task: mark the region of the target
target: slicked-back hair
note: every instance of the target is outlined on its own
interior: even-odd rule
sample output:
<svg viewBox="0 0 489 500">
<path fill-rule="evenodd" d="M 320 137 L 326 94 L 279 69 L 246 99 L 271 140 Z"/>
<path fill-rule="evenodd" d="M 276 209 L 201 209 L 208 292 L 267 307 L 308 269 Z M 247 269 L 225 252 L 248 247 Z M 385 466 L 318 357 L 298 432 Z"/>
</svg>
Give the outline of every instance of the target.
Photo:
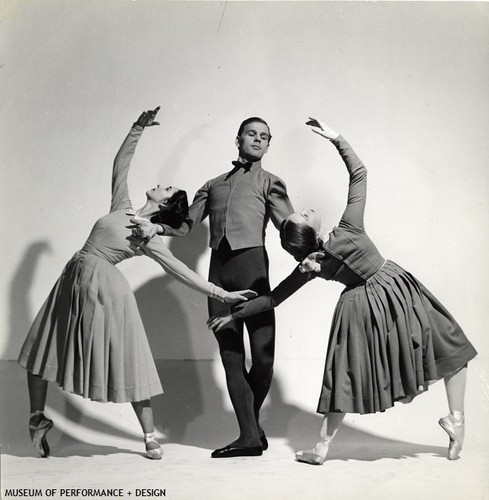
<svg viewBox="0 0 489 500">
<path fill-rule="evenodd" d="M 246 125 L 253 122 L 258 122 L 263 124 L 267 126 L 268 130 L 269 139 L 268 142 L 270 143 L 272 137 L 269 125 L 268 124 L 265 120 L 259 117 L 250 117 L 243 121 L 240 126 L 238 130 L 237 137 L 240 137 Z"/>
</svg>

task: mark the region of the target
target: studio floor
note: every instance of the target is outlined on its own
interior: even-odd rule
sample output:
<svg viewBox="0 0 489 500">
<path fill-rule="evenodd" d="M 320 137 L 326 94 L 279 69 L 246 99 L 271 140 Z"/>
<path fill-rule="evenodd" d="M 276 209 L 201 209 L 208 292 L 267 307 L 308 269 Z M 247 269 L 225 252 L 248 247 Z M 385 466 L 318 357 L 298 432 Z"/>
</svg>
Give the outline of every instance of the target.
<svg viewBox="0 0 489 500">
<path fill-rule="evenodd" d="M 437 426 L 437 417 L 442 416 L 445 406 L 442 384 L 437 384 L 409 405 L 400 405 L 382 414 L 371 416 L 349 416 L 338 435 L 323 466 L 311 466 L 294 461 L 294 452 L 315 442 L 321 419 L 312 412 L 273 398 L 264 411 L 263 420 L 271 447 L 259 458 L 210 459 L 211 450 L 233 439 L 236 429 L 233 415 L 223 404 L 213 400 L 200 405 L 192 392 L 169 405 L 154 404 L 158 430 L 164 449 L 164 458 L 157 462 L 146 458 L 135 420 L 128 405 L 104 405 L 86 402 L 75 396 L 66 398 L 60 390 L 53 390 L 48 400 L 50 414 L 57 426 L 48 434 L 52 454 L 47 460 L 35 457 L 27 435 L 25 396 L 19 392 L 25 374 L 13 363 L 0 363 L 3 387 L 18 387 L 6 400 L 2 394 L 1 427 L 1 498 L 23 493 L 54 498 L 87 498 L 87 489 L 119 489 L 124 498 L 165 496 L 174 499 L 336 499 L 489 499 L 489 459 L 487 377 L 484 360 L 475 360 L 470 373 L 467 395 L 467 431 L 465 444 L 459 461 L 446 460 L 447 435 Z M 203 376 L 202 369 L 187 365 L 179 374 L 195 369 Z M 170 366 L 172 372 L 178 371 L 175 366 Z"/>
</svg>

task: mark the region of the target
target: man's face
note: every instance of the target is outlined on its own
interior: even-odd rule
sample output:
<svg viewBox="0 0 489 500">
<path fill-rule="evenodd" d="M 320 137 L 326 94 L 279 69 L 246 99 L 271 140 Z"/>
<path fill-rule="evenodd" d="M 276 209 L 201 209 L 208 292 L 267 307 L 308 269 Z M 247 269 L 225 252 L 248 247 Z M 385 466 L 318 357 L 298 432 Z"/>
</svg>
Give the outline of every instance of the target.
<svg viewBox="0 0 489 500">
<path fill-rule="evenodd" d="M 236 144 L 239 150 L 240 157 L 249 161 L 259 161 L 268 150 L 270 137 L 268 126 L 260 122 L 252 122 L 245 125 L 245 126 L 240 136 L 236 138 Z"/>
</svg>

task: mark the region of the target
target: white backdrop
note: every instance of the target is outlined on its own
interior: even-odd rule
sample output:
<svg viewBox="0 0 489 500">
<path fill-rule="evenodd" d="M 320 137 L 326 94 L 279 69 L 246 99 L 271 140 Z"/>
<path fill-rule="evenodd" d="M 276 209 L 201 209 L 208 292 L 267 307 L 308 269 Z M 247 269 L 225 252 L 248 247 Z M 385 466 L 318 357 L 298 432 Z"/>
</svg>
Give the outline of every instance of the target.
<svg viewBox="0 0 489 500">
<path fill-rule="evenodd" d="M 460 322 L 484 359 L 487 355 L 488 266 L 489 4 L 466 2 L 405 3 L 401 2 L 210 2 L 9 0 L 0 3 L 0 140 L 3 237 L 0 242 L 2 265 L 0 277 L 1 311 L 0 359 L 14 360 L 35 315 L 70 256 L 82 246 L 95 220 L 109 209 L 112 160 L 130 126 L 141 111 L 161 104 L 160 127 L 145 130 L 132 165 L 130 187 L 134 207 L 142 206 L 146 189 L 160 183 L 186 188 L 190 197 L 206 180 L 228 169 L 237 152 L 234 143 L 238 124 L 248 116 L 259 115 L 268 121 L 274 136 L 263 166 L 285 180 L 295 208 L 310 206 L 322 211 L 326 227 L 338 222 L 346 201 L 347 174 L 334 148 L 303 125 L 310 115 L 324 120 L 349 140 L 370 171 L 366 227 L 382 254 L 409 269 L 436 294 Z M 167 277 L 155 263 L 141 256 L 121 265 L 136 294 L 156 359 L 218 359 L 213 335 L 205 329 L 206 299 Z M 341 285 L 314 281 L 277 310 L 277 360 L 322 360 L 326 349 L 330 319 Z M 207 230 L 205 225 L 185 240 L 167 240 L 174 253 L 205 277 L 208 269 Z M 267 237 L 272 283 L 276 284 L 296 265 L 280 247 L 276 230 L 271 225 Z M 284 385 L 298 373 L 281 373 Z"/>
</svg>

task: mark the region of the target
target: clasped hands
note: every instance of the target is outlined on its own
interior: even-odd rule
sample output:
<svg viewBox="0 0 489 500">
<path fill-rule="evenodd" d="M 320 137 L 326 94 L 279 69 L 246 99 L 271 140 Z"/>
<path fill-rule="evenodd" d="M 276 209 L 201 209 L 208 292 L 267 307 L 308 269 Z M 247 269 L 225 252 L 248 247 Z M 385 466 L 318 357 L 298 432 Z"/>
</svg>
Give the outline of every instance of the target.
<svg viewBox="0 0 489 500">
<path fill-rule="evenodd" d="M 311 273 L 319 273 L 321 269 L 321 265 L 319 261 L 325 257 L 324 251 L 317 251 L 310 254 L 303 260 L 299 266 L 299 271 L 302 273 L 310 272 Z"/>
<path fill-rule="evenodd" d="M 132 229 L 133 236 L 140 239 L 142 243 L 147 242 L 157 234 L 157 230 L 156 225 L 147 219 L 142 218 L 137 216 L 135 216 L 130 219 L 130 221 L 133 225 L 128 227 Z"/>
<path fill-rule="evenodd" d="M 321 251 L 317 251 L 310 254 L 303 260 L 299 266 L 299 271 L 303 273 L 309 272 L 314 273 L 320 272 L 321 268 L 320 260 L 325 257 L 325 253 Z M 214 315 L 207 320 L 207 325 L 208 329 L 212 329 L 216 332 L 222 329 L 225 325 L 233 320 L 232 313 L 228 308 L 227 312 Z"/>
</svg>

